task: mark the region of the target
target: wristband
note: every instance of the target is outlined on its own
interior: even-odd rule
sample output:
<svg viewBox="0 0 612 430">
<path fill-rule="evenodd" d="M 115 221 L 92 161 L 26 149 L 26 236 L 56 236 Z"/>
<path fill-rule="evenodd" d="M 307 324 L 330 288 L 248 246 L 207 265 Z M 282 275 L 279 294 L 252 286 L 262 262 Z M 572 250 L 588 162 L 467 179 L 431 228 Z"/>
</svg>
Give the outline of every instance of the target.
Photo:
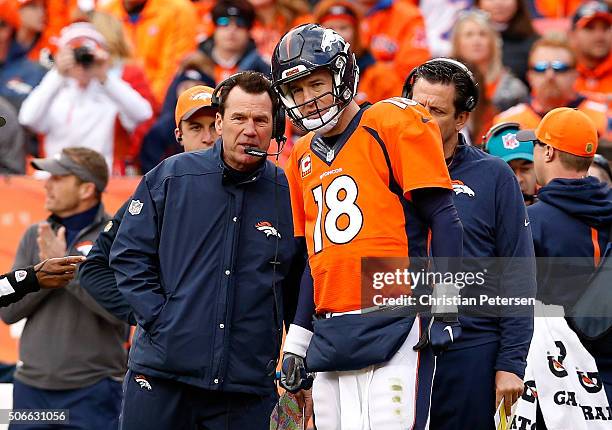
<svg viewBox="0 0 612 430">
<path fill-rule="evenodd" d="M 283 352 L 286 353 L 291 353 L 304 358 L 313 334 L 312 332 L 296 324 L 291 324 L 284 343 Z"/>
</svg>

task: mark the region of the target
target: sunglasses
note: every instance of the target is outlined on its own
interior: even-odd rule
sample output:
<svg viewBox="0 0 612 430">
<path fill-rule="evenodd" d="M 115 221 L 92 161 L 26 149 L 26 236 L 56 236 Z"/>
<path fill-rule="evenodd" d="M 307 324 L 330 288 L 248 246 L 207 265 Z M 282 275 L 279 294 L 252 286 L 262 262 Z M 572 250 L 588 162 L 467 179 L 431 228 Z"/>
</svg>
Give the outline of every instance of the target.
<svg viewBox="0 0 612 430">
<path fill-rule="evenodd" d="M 574 68 L 567 63 L 560 61 L 550 61 L 552 62 L 544 61 L 538 61 L 529 69 L 537 73 L 545 73 L 548 69 L 552 69 L 556 73 L 564 73 Z"/>
<path fill-rule="evenodd" d="M 229 26 L 232 21 L 240 28 L 248 28 L 249 26 L 247 22 L 244 18 L 238 17 L 219 17 L 215 22 L 218 27 L 225 27 Z"/>
</svg>

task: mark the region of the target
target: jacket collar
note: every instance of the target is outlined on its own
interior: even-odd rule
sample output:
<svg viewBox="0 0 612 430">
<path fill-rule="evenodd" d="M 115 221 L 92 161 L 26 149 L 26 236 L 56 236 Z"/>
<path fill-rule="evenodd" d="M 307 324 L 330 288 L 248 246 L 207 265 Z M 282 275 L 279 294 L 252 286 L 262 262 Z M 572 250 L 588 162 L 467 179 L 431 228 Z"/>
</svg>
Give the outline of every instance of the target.
<svg viewBox="0 0 612 430">
<path fill-rule="evenodd" d="M 267 161 L 264 159 L 254 171 L 247 174 L 243 174 L 234 170 L 227 166 L 223 159 L 223 145 L 222 138 L 218 138 L 213 147 L 213 157 L 222 171 L 222 185 L 231 185 L 240 186 L 252 183 L 257 182 L 266 171 Z"/>
<path fill-rule="evenodd" d="M 105 211 L 104 205 L 101 201 L 99 205 L 98 211 L 97 211 L 92 225 L 100 223 L 106 220 L 108 217 Z M 60 224 L 58 218 L 60 218 L 52 214 L 46 219 L 52 224 L 56 224 L 54 225 Z"/>
</svg>

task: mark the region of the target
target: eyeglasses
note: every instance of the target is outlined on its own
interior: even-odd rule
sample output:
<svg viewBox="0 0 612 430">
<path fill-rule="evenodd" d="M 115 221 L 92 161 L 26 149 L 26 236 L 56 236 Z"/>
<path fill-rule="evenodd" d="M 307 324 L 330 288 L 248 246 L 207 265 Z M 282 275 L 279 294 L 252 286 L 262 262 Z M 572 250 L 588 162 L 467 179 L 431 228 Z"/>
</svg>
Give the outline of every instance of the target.
<svg viewBox="0 0 612 430">
<path fill-rule="evenodd" d="M 240 28 L 249 28 L 249 26 L 247 22 L 244 18 L 240 17 L 219 17 L 216 21 L 216 25 L 219 27 L 225 27 L 229 26 L 232 21 Z"/>
<path fill-rule="evenodd" d="M 564 73 L 574 68 L 567 63 L 560 61 L 538 61 L 529 69 L 537 73 L 545 73 L 548 69 L 552 69 L 556 73 Z"/>
</svg>

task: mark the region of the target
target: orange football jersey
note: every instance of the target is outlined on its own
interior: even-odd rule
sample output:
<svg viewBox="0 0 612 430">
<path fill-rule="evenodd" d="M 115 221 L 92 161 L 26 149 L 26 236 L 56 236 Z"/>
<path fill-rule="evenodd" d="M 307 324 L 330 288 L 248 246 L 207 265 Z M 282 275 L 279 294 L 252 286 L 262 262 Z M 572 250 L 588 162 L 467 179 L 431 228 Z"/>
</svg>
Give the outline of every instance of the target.
<svg viewBox="0 0 612 430">
<path fill-rule="evenodd" d="M 449 175 L 444 158 L 439 128 L 426 109 L 410 100 L 397 97 L 379 102 L 368 108 L 361 109 L 338 139 L 332 150 L 313 132 L 297 140 L 286 166 L 286 172 L 290 188 L 295 236 L 306 238 L 310 267 L 314 282 L 314 294 L 317 313 L 328 312 L 343 312 L 361 309 L 361 257 L 409 257 L 409 243 L 412 238 L 407 223 L 410 218 L 410 191 L 421 188 L 436 187 L 452 189 Z"/>
</svg>

